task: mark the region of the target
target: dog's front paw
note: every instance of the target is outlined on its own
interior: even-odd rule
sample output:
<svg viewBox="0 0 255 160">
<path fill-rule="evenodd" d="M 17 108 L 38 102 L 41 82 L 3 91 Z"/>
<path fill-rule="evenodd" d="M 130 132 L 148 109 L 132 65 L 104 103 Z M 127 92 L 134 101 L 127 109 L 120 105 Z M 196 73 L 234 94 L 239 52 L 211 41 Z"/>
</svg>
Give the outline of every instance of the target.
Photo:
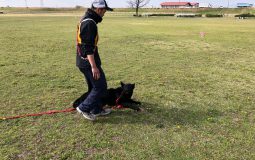
<svg viewBox="0 0 255 160">
<path fill-rule="evenodd" d="M 144 109 L 139 107 L 139 108 L 136 109 L 137 112 L 144 112 L 145 110 Z"/>
<path fill-rule="evenodd" d="M 136 102 L 137 105 L 141 105 L 141 102 Z"/>
</svg>

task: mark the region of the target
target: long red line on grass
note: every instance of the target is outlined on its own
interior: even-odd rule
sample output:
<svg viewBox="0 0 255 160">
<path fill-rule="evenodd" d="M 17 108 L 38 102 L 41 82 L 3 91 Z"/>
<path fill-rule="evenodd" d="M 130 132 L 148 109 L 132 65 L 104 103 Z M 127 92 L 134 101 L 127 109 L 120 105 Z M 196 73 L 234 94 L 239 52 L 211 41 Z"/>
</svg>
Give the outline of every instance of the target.
<svg viewBox="0 0 255 160">
<path fill-rule="evenodd" d="M 39 113 L 29 114 L 17 116 L 9 117 L 0 117 L 0 120 L 4 120 L 15 119 L 27 117 L 36 116 L 48 115 L 52 114 L 61 113 L 67 112 L 71 112 L 75 110 L 74 108 L 67 108 L 69 109 L 59 110 L 53 110 Z"/>
</svg>

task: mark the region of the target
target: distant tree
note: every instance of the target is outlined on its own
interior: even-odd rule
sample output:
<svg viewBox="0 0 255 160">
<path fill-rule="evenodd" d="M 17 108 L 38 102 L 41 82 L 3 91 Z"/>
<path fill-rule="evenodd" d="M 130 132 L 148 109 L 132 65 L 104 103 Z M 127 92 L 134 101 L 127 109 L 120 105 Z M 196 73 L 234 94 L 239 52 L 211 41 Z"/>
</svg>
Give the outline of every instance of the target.
<svg viewBox="0 0 255 160">
<path fill-rule="evenodd" d="M 82 6 L 76 5 L 75 8 L 76 9 L 78 10 L 84 8 Z"/>
<path fill-rule="evenodd" d="M 135 8 L 136 10 L 136 16 L 138 16 L 138 12 L 139 8 L 141 8 L 148 4 L 150 1 L 151 0 L 128 0 L 127 2 L 130 8 Z"/>
</svg>

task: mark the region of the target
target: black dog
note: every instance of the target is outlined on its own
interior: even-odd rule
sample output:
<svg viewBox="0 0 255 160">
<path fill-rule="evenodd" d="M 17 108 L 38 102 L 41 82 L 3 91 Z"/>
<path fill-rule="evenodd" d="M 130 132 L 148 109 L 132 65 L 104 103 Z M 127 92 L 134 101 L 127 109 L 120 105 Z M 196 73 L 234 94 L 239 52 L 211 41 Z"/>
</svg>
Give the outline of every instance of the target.
<svg viewBox="0 0 255 160">
<path fill-rule="evenodd" d="M 122 81 L 121 83 L 121 87 L 119 87 L 115 89 L 112 88 L 108 89 L 105 97 L 103 97 L 103 106 L 107 105 L 109 106 L 113 106 L 118 109 L 125 108 L 129 108 L 137 111 L 141 111 L 141 110 L 137 105 L 140 105 L 141 103 L 137 101 L 132 100 L 131 98 L 133 94 L 133 91 L 135 87 L 135 84 L 124 84 Z M 87 92 L 80 97 L 76 100 L 74 101 L 73 106 L 75 108 L 77 107 L 85 100 L 89 93 Z M 136 105 L 134 105 L 132 104 L 136 104 Z"/>
</svg>

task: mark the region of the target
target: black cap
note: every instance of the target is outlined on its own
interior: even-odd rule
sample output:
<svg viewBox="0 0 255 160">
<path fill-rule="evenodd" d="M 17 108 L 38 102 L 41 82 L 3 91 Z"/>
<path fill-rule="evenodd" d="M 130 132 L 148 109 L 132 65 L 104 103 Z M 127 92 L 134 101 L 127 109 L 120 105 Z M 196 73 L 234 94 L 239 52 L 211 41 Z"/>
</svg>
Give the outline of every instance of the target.
<svg viewBox="0 0 255 160">
<path fill-rule="evenodd" d="M 105 0 L 94 0 L 92 3 L 92 7 L 97 8 L 103 8 L 107 10 L 108 11 L 113 11 L 113 9 L 109 7 L 108 6 Z"/>
</svg>

